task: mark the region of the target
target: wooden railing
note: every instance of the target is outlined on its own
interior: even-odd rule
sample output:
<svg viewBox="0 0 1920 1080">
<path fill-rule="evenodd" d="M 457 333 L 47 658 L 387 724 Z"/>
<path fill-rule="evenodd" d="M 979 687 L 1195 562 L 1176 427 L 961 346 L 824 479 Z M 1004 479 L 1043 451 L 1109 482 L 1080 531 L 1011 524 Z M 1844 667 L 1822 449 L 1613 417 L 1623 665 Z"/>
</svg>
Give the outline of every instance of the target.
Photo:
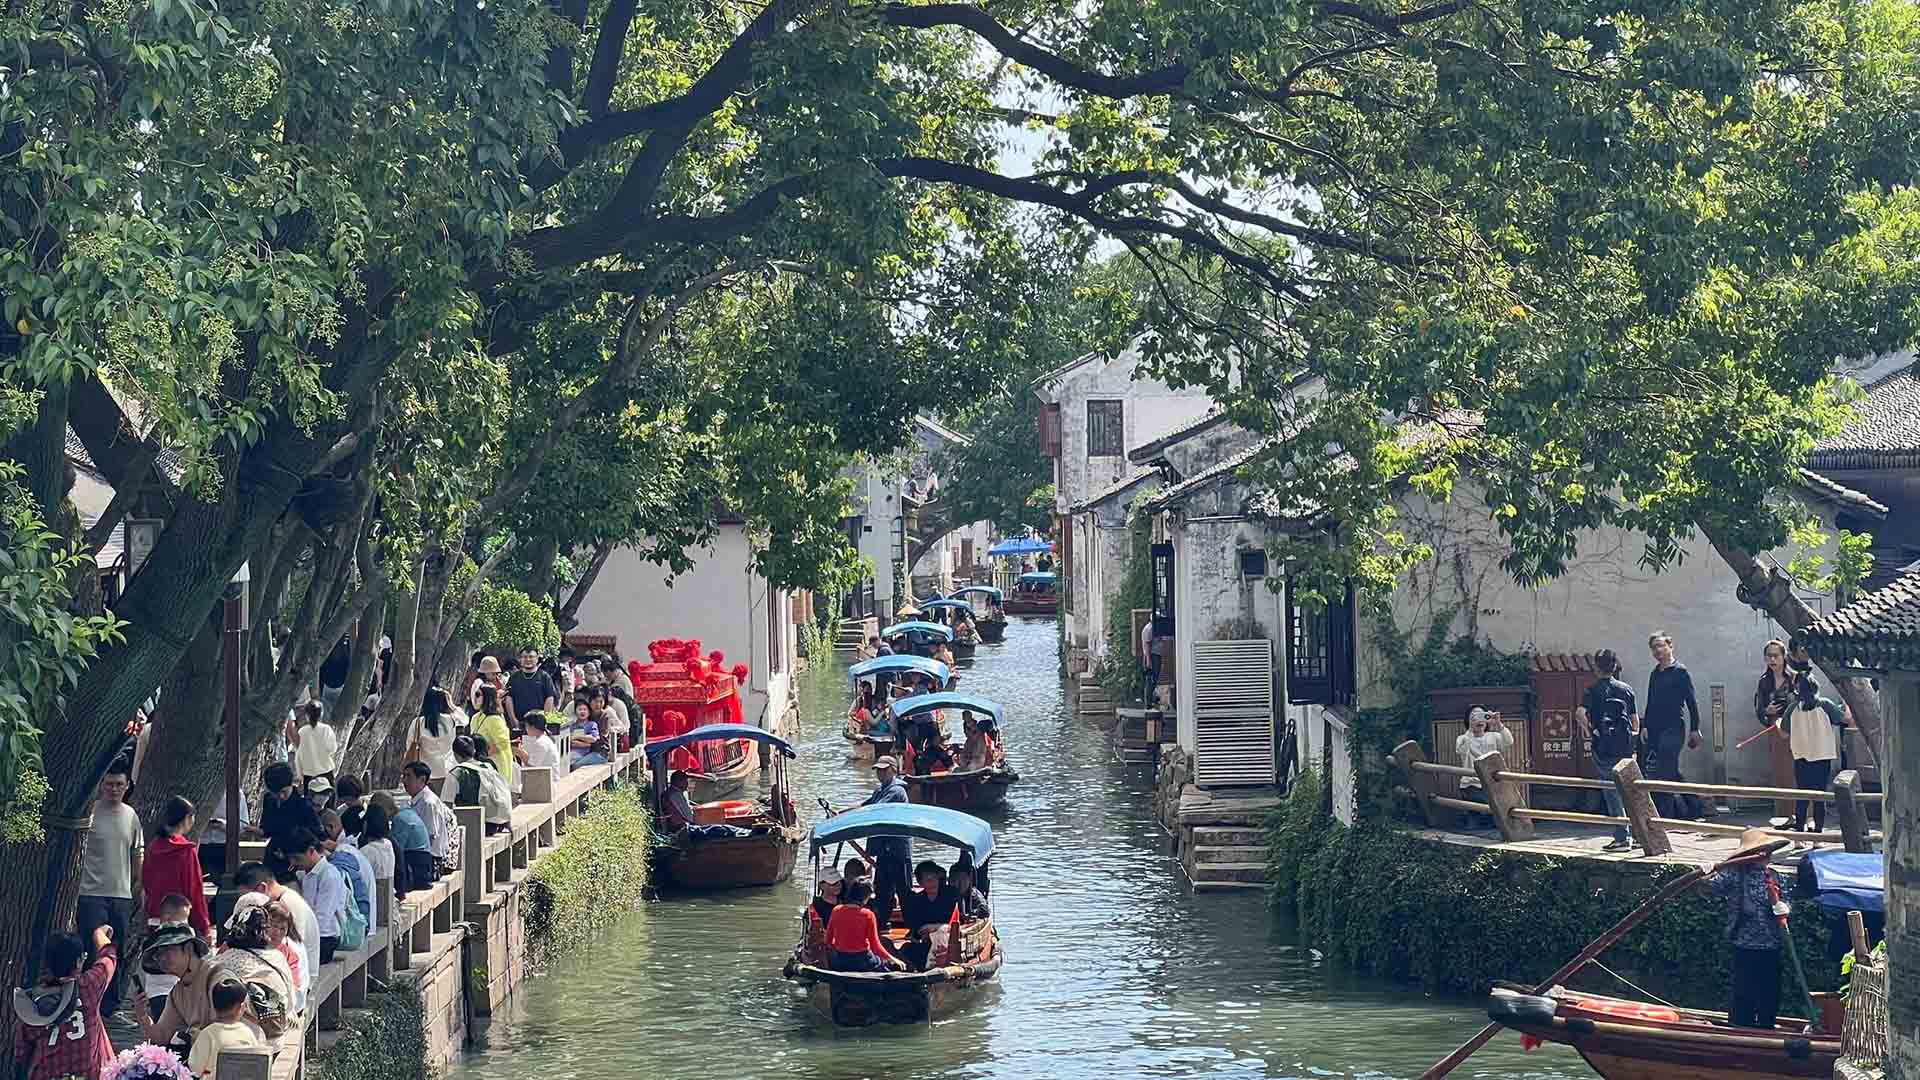
<svg viewBox="0 0 1920 1080">
<path fill-rule="evenodd" d="M 515 870 L 525 870 L 545 850 L 557 844 L 568 822 L 587 811 L 590 794 L 623 778 L 638 780 L 644 769 L 644 754 L 636 748 L 605 765 L 577 768 L 555 782 L 551 768 L 523 768 L 522 794 L 509 830 L 486 836 L 479 807 L 452 807 L 459 823 L 452 844 L 458 867 L 428 889 L 411 890 L 405 898 L 395 898 L 391 878 L 376 882 L 377 918 L 362 949 L 340 953 L 316 973 L 306 1009 L 298 1018 L 299 1043 L 284 1046 L 276 1057 L 260 1051 L 223 1051 L 218 1069 L 222 1080 L 284 1080 L 304 1074 L 306 1053 L 320 1049 L 322 1034 L 340 1029 L 343 1010 L 365 1006 L 370 983 L 384 983 L 458 946 L 466 932 L 467 910 L 512 881 Z"/>
<path fill-rule="evenodd" d="M 1709 798 L 1740 798 L 1818 802 L 1833 805 L 1839 831 L 1818 832 L 1766 829 L 1769 835 L 1813 843 L 1842 843 L 1849 852 L 1870 852 L 1881 834 L 1869 829 L 1865 805 L 1883 800 L 1883 793 L 1860 791 L 1858 773 L 1846 769 L 1834 777 L 1828 791 L 1646 779 L 1634 757 L 1624 758 L 1614 766 L 1612 779 L 1569 777 L 1507 769 L 1503 755 L 1495 751 L 1476 758 L 1472 768 L 1428 762 L 1418 741 L 1409 740 L 1397 746 L 1387 759 L 1405 778 L 1430 828 L 1457 827 L 1461 812 L 1491 816 L 1504 841 L 1533 840 L 1535 821 L 1552 821 L 1614 828 L 1625 825 L 1646 854 L 1670 854 L 1669 830 L 1737 836 L 1746 830 L 1744 826 L 1661 817 L 1652 796 L 1656 793 L 1685 794 Z M 1625 816 L 1529 806 L 1529 790 L 1533 785 L 1619 792 Z M 1484 804 L 1449 794 L 1461 778 L 1477 779 L 1486 797 Z"/>
</svg>

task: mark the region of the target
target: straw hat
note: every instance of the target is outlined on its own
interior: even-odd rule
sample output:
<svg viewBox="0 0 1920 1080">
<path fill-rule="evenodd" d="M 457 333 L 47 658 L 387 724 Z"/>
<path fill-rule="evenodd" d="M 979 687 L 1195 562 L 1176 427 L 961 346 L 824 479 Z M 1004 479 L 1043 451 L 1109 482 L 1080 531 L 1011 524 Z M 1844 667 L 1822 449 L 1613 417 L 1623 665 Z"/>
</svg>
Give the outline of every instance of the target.
<svg viewBox="0 0 1920 1080">
<path fill-rule="evenodd" d="M 501 667 L 497 658 L 488 654 L 481 659 L 478 670 L 480 674 L 491 675 L 497 675 L 501 673 Z"/>
<path fill-rule="evenodd" d="M 1772 847 L 1777 840 L 1762 828 L 1750 827 L 1741 832 L 1738 841 L 1738 848 L 1731 858 L 1735 858 Z"/>
</svg>

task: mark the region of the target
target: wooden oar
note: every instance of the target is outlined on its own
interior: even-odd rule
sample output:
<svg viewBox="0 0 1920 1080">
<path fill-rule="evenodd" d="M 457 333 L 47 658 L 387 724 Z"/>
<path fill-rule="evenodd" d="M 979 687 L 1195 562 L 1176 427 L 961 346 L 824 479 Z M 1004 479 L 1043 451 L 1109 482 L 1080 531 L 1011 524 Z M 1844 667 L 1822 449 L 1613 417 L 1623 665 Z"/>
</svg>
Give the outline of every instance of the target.
<svg viewBox="0 0 1920 1080">
<path fill-rule="evenodd" d="M 1776 851 L 1786 846 L 1790 841 L 1777 840 L 1762 848 L 1719 863 L 1709 871 L 1695 868 L 1675 879 L 1592 942 L 1576 957 L 1531 990 L 1535 994 L 1544 993 L 1575 973 L 1676 896 L 1712 873 L 1717 873 L 1729 867 L 1758 858 L 1768 858 Z M 1436 1080 L 1447 1075 L 1495 1036 L 1503 1025 L 1490 1023 L 1469 1040 L 1422 1075 L 1422 1080 Z"/>
<path fill-rule="evenodd" d="M 869 863 L 875 861 L 858 841 L 848 840 L 844 844 L 852 847 L 861 858 Z M 817 803 L 829 817 L 835 816 L 837 812 L 823 797 L 817 799 Z M 839 848 L 836 846 L 836 862 L 838 858 Z"/>
</svg>

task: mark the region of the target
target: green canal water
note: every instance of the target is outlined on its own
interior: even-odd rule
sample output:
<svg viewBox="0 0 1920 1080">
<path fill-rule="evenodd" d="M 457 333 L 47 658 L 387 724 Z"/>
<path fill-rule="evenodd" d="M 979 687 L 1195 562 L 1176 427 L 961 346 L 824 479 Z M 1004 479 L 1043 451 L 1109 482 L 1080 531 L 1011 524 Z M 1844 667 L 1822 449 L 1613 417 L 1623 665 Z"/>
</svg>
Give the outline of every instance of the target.
<svg viewBox="0 0 1920 1080">
<path fill-rule="evenodd" d="M 997 816 L 993 906 L 1008 956 L 998 987 L 931 1028 L 837 1031 L 814 1019 L 778 972 L 796 938 L 807 875 L 773 888 L 645 902 L 585 951 L 526 983 L 447 1080 L 668 1080 L 755 1077 L 908 1078 L 1359 1077 L 1414 1077 L 1485 1022 L 1475 1002 L 1437 1000 L 1333 972 L 1278 924 L 1259 893 L 1191 896 L 1148 809 L 1149 770 L 1113 764 L 1102 733 L 1064 716 L 1052 622 L 1015 620 L 1003 645 L 986 645 L 963 671 L 962 688 L 1003 702 L 1010 759 L 1023 778 Z M 816 796 L 843 806 L 871 790 L 870 774 L 847 759 L 839 732 L 847 698 L 844 664 L 828 661 L 804 675 L 795 800 L 805 818 L 817 813 Z M 1505 1033 L 1454 1076 L 1565 1079 L 1593 1075 L 1575 1055 L 1555 1046 L 1523 1054 L 1516 1037 Z"/>
</svg>

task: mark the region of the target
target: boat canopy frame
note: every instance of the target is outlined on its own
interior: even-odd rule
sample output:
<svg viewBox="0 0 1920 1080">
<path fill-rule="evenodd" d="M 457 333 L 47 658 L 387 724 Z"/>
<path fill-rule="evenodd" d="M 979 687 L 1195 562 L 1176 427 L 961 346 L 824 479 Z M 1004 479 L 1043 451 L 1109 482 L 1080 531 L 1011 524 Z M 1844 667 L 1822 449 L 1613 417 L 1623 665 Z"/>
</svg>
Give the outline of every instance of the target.
<svg viewBox="0 0 1920 1080">
<path fill-rule="evenodd" d="M 972 593 L 983 593 L 989 595 L 995 603 L 1004 603 L 1004 592 L 998 586 L 984 585 L 970 585 L 953 591 L 952 599 L 957 599 L 964 595 Z"/>
<path fill-rule="evenodd" d="M 797 757 L 797 750 L 784 739 L 762 729 L 742 724 L 725 723 L 706 725 L 670 738 L 649 741 L 644 744 L 645 755 L 650 759 L 661 756 L 675 749 L 698 742 L 746 739 L 773 747 L 788 759 Z"/>
<path fill-rule="evenodd" d="M 928 657 L 896 654 L 872 658 L 853 665 L 848 670 L 850 683 L 855 684 L 860 680 L 884 673 L 897 674 L 911 673 L 934 677 L 940 686 L 944 686 L 951 676 L 951 669 L 946 664 Z"/>
<path fill-rule="evenodd" d="M 976 866 L 984 866 L 994 853 L 994 841 L 991 826 L 981 818 L 959 811 L 933 805 L 902 803 L 882 803 L 848 810 L 816 824 L 810 835 L 810 853 L 817 859 L 820 851 L 827 846 L 874 837 L 909 837 L 939 843 L 969 852 Z"/>
<path fill-rule="evenodd" d="M 919 713 L 948 708 L 966 710 L 991 716 L 997 728 L 1003 722 L 1004 714 L 1003 707 L 998 703 L 977 695 L 953 691 L 937 691 L 898 699 L 890 704 L 896 718 L 903 719 Z"/>
<path fill-rule="evenodd" d="M 884 627 L 880 632 L 881 639 L 886 640 L 918 634 L 936 638 L 950 643 L 954 638 L 954 631 L 949 627 L 940 624 L 918 620 L 910 620 Z"/>
</svg>

